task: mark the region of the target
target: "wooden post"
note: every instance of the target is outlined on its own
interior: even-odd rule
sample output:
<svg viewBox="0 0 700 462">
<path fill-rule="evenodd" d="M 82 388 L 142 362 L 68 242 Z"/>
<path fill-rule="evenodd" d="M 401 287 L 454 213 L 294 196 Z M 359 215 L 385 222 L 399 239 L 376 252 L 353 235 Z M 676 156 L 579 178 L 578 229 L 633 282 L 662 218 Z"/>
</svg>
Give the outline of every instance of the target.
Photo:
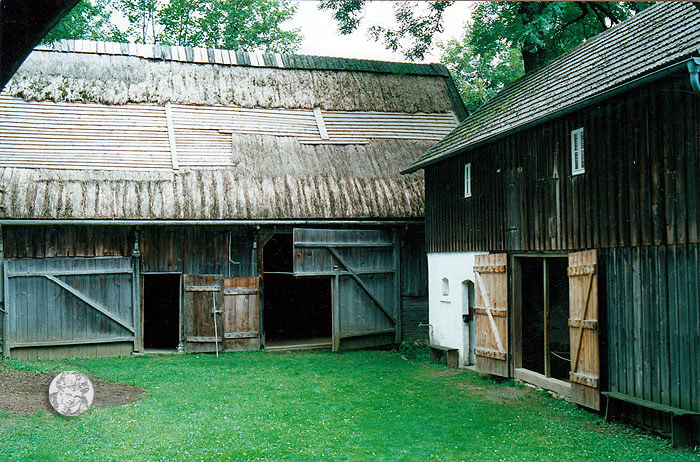
<svg viewBox="0 0 700 462">
<path fill-rule="evenodd" d="M 134 351 L 138 352 L 143 350 L 142 327 L 142 315 L 143 311 L 141 308 L 141 284 L 140 263 L 139 234 L 140 230 L 137 226 L 135 229 L 134 246 L 132 252 L 133 271 L 132 298 L 133 325 L 135 330 L 134 345 Z"/>
<path fill-rule="evenodd" d="M 4 276 L 5 273 L 4 268 L 4 246 L 2 232 L 2 226 L 0 226 L 0 314 L 2 321 L 2 330 L 1 334 L 2 342 L 2 350 L 3 358 L 8 357 L 7 344 L 7 336 L 9 332 L 9 317 L 7 309 L 7 298 L 5 289 L 6 287 L 6 282 Z"/>
<path fill-rule="evenodd" d="M 402 327 L 401 304 L 401 279 L 400 262 L 401 240 L 399 237 L 399 233 L 398 229 L 394 229 L 393 237 L 394 243 L 394 302 L 395 308 L 394 308 L 395 330 L 396 328 L 395 337 L 395 343 L 399 344 L 402 339 Z"/>
<path fill-rule="evenodd" d="M 549 286 L 548 269 L 547 258 L 542 258 L 543 266 L 542 264 L 543 272 L 543 300 L 544 322 L 544 371 L 546 377 L 551 377 L 550 344 L 549 337 L 549 313 L 550 309 L 549 302 Z"/>
<path fill-rule="evenodd" d="M 340 273 L 340 268 L 335 265 L 335 273 L 333 281 L 332 312 L 333 333 L 332 331 L 333 352 L 338 352 L 340 347 L 340 303 L 339 292 L 340 288 L 339 283 Z"/>
</svg>

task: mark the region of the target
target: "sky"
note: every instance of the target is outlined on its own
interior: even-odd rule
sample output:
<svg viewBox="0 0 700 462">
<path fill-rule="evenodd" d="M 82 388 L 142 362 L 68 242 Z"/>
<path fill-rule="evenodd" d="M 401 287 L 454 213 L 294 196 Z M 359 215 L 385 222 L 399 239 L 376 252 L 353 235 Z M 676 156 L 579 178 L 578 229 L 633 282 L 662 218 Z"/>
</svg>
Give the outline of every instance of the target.
<svg viewBox="0 0 700 462">
<path fill-rule="evenodd" d="M 284 24 L 289 28 L 300 27 L 304 38 L 299 53 L 312 55 L 393 61 L 407 61 L 401 53 L 388 50 L 379 42 L 375 42 L 367 36 L 367 28 L 372 25 L 379 25 L 390 26 L 394 24 L 393 13 L 393 1 L 377 1 L 368 3 L 360 29 L 352 34 L 344 36 L 340 35 L 337 30 L 337 23 L 332 17 L 331 12 L 318 10 L 318 1 L 294 1 L 298 6 L 294 19 Z M 470 2 L 458 1 L 445 11 L 445 31 L 437 37 L 437 40 L 446 41 L 453 38 L 459 38 L 463 35 L 464 25 L 469 16 Z M 423 62 L 439 62 L 440 50 L 434 46 L 432 51 Z"/>
</svg>

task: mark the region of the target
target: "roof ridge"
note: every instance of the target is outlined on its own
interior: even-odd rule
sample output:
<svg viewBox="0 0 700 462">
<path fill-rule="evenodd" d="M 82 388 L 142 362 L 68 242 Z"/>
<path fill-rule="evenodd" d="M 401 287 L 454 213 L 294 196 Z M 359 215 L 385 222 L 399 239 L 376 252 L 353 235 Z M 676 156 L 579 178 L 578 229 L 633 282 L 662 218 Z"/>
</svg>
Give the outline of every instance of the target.
<svg viewBox="0 0 700 462">
<path fill-rule="evenodd" d="M 193 63 L 274 68 L 325 70 L 339 70 L 397 74 L 437 75 L 449 78 L 449 73 L 444 65 L 437 63 L 417 63 L 308 55 L 298 54 L 231 50 L 215 48 L 189 47 L 170 45 L 125 43 L 85 40 L 64 39 L 50 44 L 37 46 L 34 51 L 82 53 L 117 56 L 130 56 L 147 59 Z"/>
</svg>

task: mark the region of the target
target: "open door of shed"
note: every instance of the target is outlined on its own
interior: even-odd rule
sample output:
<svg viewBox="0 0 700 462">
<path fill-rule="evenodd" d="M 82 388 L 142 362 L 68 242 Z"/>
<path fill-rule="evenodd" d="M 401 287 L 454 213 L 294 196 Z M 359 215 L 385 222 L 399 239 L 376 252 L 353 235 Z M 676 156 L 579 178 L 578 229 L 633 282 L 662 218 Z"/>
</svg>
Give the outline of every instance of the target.
<svg viewBox="0 0 700 462">
<path fill-rule="evenodd" d="M 184 283 L 183 318 L 184 324 L 185 352 L 216 352 L 216 341 L 220 342 L 218 349 L 222 349 L 223 318 L 217 313 L 217 325 L 215 330 L 214 317 L 216 311 L 222 311 L 223 295 L 223 277 L 219 275 L 198 275 L 184 274 Z"/>
<path fill-rule="evenodd" d="M 474 308 L 474 314 L 476 337 L 475 353 L 477 370 L 481 372 L 504 377 L 509 377 L 508 349 L 509 345 L 508 328 L 508 297 L 507 254 L 476 255 L 474 269 L 476 284 L 476 302 Z"/>
<path fill-rule="evenodd" d="M 598 323 L 598 297 L 597 254 L 595 250 L 570 253 L 568 266 L 570 307 L 569 321 L 571 357 L 571 365 L 570 378 L 573 401 L 590 408 L 600 411 L 600 395 L 599 384 L 600 373 Z"/>
<path fill-rule="evenodd" d="M 298 277 L 332 276 L 333 280 L 333 292 L 332 296 L 333 324 L 332 334 L 333 350 L 361 348 L 400 342 L 398 251 L 392 232 L 387 230 L 340 230 L 318 229 L 295 229 L 293 233 L 294 249 L 294 274 Z"/>
</svg>

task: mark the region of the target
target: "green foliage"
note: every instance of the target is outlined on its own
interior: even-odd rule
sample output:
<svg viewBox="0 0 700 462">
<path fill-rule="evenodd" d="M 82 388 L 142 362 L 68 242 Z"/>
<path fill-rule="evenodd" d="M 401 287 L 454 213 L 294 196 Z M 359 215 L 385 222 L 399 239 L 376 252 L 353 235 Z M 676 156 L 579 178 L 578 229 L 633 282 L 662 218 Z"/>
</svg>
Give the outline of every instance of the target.
<svg viewBox="0 0 700 462">
<path fill-rule="evenodd" d="M 450 40 L 449 42 L 440 44 L 442 50 L 441 61 L 449 70 L 469 113 L 473 112 L 504 87 L 524 74 L 523 62 L 522 57 L 518 49 L 511 46 L 504 40 L 499 40 L 493 43 L 490 47 L 477 52 L 468 38 L 464 38 L 460 40 Z M 471 26 L 467 26 L 467 37 L 473 37 L 470 33 Z"/>
<path fill-rule="evenodd" d="M 119 0 L 117 8 L 125 14 L 131 23 L 129 33 L 142 43 L 159 43 L 173 45 L 246 50 L 263 50 L 271 52 L 291 52 L 298 49 L 302 38 L 298 29 L 289 31 L 281 29 L 281 24 L 292 18 L 297 7 L 288 0 L 171 0 L 167 2 L 162 0 Z"/>
<path fill-rule="evenodd" d="M 476 53 L 486 52 L 496 44 L 519 50 L 522 56 L 525 72 L 531 72 L 577 46 L 587 39 L 649 6 L 648 2 L 480 2 L 473 10 L 471 30 L 467 38 Z"/>
<path fill-rule="evenodd" d="M 434 44 L 434 35 L 443 31 L 443 18 L 445 10 L 455 2 L 451 1 L 430 1 L 428 2 L 394 2 L 394 15 L 398 25 L 396 29 L 379 26 L 371 26 L 368 31 L 371 38 L 376 41 L 382 41 L 387 49 L 400 52 L 409 60 L 421 60 Z M 339 0 L 320 0 L 319 9 L 331 11 L 334 18 L 339 24 L 339 32 L 344 35 L 349 34 L 356 30 L 364 16 L 365 3 L 373 0 L 355 0 L 351 1 Z"/>
<path fill-rule="evenodd" d="M 185 46 L 234 49 L 249 51 L 256 50 L 287 53 L 297 50 L 302 39 L 299 29 L 283 30 L 281 24 L 292 18 L 297 6 L 289 0 L 91 0 L 83 0 L 46 36 L 45 43 L 63 39 L 84 39 L 126 42 L 132 40 L 138 43 L 154 43 Z M 128 29 L 123 33 L 109 21 L 114 11 L 121 12 L 128 22 Z"/>
<path fill-rule="evenodd" d="M 110 20 L 111 14 L 109 7 L 110 0 L 81 0 L 74 8 L 49 31 L 42 41 L 45 44 L 64 39 L 79 39 L 123 42 L 126 41 L 126 35 L 121 32 Z"/>
<path fill-rule="evenodd" d="M 448 369 L 441 365 L 402 360 L 399 354 L 383 351 L 336 353 L 269 354 L 264 352 L 226 353 L 217 358 L 212 355 L 182 355 L 76 360 L 102 378 L 146 388 L 144 399 L 121 407 L 94 409 L 75 419 L 42 412 L 22 417 L 0 412 L 0 427 L 3 431 L 0 460 L 8 462 L 46 460 L 106 461 L 197 461 L 201 460 L 274 461 L 370 460 L 437 461 L 639 461 L 674 462 L 697 461 L 698 452 L 671 449 L 669 442 L 620 424 L 607 424 L 599 417 L 575 406 L 507 383 L 494 383 L 470 372 Z M 38 369 L 62 365 L 63 361 L 42 361 Z M 34 363 L 11 362 L 13 366 L 31 370 Z"/>
</svg>

